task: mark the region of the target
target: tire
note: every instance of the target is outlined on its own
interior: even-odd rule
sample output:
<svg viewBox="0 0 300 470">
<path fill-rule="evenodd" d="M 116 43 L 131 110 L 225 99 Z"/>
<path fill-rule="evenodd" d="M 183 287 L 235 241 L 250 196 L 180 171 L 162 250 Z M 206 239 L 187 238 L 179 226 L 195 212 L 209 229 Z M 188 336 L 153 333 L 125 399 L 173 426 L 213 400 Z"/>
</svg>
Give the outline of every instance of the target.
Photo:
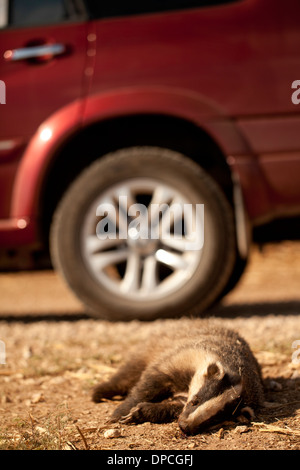
<svg viewBox="0 0 300 470">
<path fill-rule="evenodd" d="M 183 155 L 169 150 L 153 147 L 135 147 L 114 152 L 96 161 L 80 175 L 67 191 L 55 213 L 50 236 L 51 253 L 54 266 L 62 274 L 73 291 L 86 306 L 93 316 L 114 321 L 145 320 L 199 314 L 212 305 L 227 284 L 233 270 L 236 254 L 234 219 L 231 207 L 221 189 L 203 169 Z M 204 204 L 204 244 L 202 248 L 200 239 L 195 240 L 195 231 L 191 221 L 196 221 L 196 204 Z M 192 212 L 173 215 L 176 204 L 178 208 L 192 207 Z M 150 221 L 152 231 L 143 236 L 143 229 L 147 228 L 146 220 Z M 158 207 L 162 209 L 159 217 L 151 210 Z M 140 213 L 136 208 L 145 210 L 145 214 Z"/>
<path fill-rule="evenodd" d="M 220 300 L 235 288 L 239 283 L 244 274 L 246 268 L 248 264 L 248 257 L 245 259 L 241 258 L 238 252 L 236 252 L 236 262 L 233 269 L 232 273 L 225 287 L 220 294 L 217 300 L 217 301 Z"/>
</svg>

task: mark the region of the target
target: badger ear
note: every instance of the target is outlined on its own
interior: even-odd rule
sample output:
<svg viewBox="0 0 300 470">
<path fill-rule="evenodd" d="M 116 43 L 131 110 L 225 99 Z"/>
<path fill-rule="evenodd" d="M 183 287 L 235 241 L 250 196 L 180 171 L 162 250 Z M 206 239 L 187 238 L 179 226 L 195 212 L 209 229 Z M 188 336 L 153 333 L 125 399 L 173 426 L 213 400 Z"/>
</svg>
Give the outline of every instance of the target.
<svg viewBox="0 0 300 470">
<path fill-rule="evenodd" d="M 211 363 L 207 366 L 206 372 L 205 370 L 204 377 L 208 379 L 215 377 L 214 378 L 222 379 L 222 377 L 226 374 L 222 365 L 219 361 L 215 361 L 217 362 Z"/>
</svg>

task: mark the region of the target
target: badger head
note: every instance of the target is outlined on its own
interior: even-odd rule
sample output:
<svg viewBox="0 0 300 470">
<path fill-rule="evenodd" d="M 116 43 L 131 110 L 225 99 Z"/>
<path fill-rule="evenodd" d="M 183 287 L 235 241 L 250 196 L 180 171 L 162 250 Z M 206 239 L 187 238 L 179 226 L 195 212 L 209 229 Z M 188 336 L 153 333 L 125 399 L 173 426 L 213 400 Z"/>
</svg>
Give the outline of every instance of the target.
<svg viewBox="0 0 300 470">
<path fill-rule="evenodd" d="M 192 379 L 190 384 L 187 401 L 179 418 L 178 423 L 182 431 L 186 434 L 195 434 L 200 432 L 206 428 L 223 421 L 234 414 L 239 407 L 242 401 L 241 396 L 243 387 L 241 375 L 225 371 L 221 363 L 217 361 L 206 366 L 205 369 L 197 370 Z"/>
</svg>

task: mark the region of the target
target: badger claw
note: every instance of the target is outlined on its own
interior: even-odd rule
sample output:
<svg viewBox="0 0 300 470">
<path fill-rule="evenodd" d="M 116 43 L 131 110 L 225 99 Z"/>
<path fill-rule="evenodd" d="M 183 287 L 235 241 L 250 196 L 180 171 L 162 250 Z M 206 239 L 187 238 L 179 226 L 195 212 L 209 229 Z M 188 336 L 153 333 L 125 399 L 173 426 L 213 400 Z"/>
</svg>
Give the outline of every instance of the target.
<svg viewBox="0 0 300 470">
<path fill-rule="evenodd" d="M 130 412 L 126 415 L 121 417 L 118 421 L 122 424 L 128 424 L 133 423 L 137 421 L 138 414 L 140 409 L 140 407 L 138 404 L 136 407 L 132 408 Z"/>
<path fill-rule="evenodd" d="M 129 424 L 133 422 L 132 420 L 132 416 L 131 413 L 130 413 L 125 416 L 121 417 L 118 421 L 119 423 L 124 424 Z"/>
</svg>

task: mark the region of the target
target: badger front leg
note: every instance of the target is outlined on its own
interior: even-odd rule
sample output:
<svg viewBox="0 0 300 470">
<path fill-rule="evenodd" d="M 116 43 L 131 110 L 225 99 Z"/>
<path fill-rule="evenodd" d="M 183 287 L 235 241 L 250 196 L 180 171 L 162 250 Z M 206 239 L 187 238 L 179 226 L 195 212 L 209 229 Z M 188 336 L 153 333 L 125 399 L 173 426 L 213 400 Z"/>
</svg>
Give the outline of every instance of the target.
<svg viewBox="0 0 300 470">
<path fill-rule="evenodd" d="M 157 370 L 150 369 L 143 374 L 139 382 L 133 388 L 128 396 L 122 404 L 118 406 L 112 416 L 112 421 L 118 421 L 126 417 L 129 423 L 129 417 L 133 409 L 137 409 L 138 405 L 143 404 L 140 408 L 145 410 L 139 413 L 137 412 L 132 415 L 132 422 L 136 422 L 134 416 L 138 419 L 142 419 L 142 414 L 151 416 L 151 408 L 149 405 L 157 404 L 172 395 L 172 381 L 167 375 Z M 155 411 L 159 409 L 159 407 L 152 407 L 152 410 L 155 416 Z M 147 419 L 143 419 L 143 421 L 149 421 L 148 417 Z M 140 418 L 136 417 L 140 414 Z"/>
<path fill-rule="evenodd" d="M 179 400 L 172 400 L 170 401 L 166 400 L 159 403 L 145 402 L 139 403 L 136 407 L 132 408 L 128 415 L 122 417 L 119 421 L 124 424 L 137 423 L 149 422 L 156 423 L 163 423 L 170 422 L 178 418 L 181 413 L 183 409 L 183 403 Z"/>
</svg>

